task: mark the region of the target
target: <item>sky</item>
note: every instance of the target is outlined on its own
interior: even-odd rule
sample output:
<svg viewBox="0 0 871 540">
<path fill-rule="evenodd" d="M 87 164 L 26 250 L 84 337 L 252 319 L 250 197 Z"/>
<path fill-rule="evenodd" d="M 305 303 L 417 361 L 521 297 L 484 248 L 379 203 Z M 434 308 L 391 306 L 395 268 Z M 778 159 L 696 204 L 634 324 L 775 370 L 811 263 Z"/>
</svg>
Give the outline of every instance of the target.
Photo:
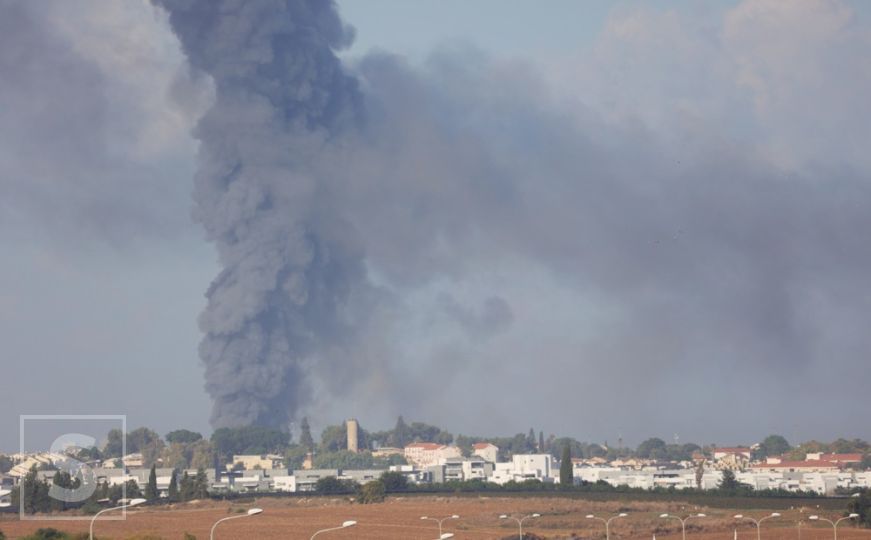
<svg viewBox="0 0 871 540">
<path fill-rule="evenodd" d="M 867 4 L 839 0 L 678 2 L 343 0 L 337 13 L 350 28 L 318 27 L 342 64 L 316 56 L 313 72 L 336 76 L 318 89 L 347 100 L 308 116 L 319 128 L 282 127 L 249 98 L 279 79 L 280 100 L 301 99 L 294 79 L 247 67 L 274 57 L 231 30 L 249 25 L 269 36 L 265 19 L 229 20 L 204 43 L 183 41 L 200 19 L 173 24 L 164 9 L 145 2 L 10 1 L 0 3 L 0 351 L 0 449 L 19 448 L 19 414 L 124 414 L 130 428 L 211 430 L 214 424 L 269 415 L 279 400 L 288 402 L 274 417 L 294 421 L 307 414 L 315 429 L 354 416 L 368 429 L 388 429 L 399 414 L 465 434 L 506 435 L 533 429 L 593 442 L 639 442 L 649 437 L 721 444 L 752 443 L 773 432 L 793 441 L 871 436 L 868 365 L 871 256 L 865 241 L 871 231 L 870 69 L 871 27 Z M 274 313 L 299 315 L 292 332 L 270 338 L 267 362 L 232 336 L 256 334 Z M 246 165 L 237 190 L 220 191 L 230 155 Z M 232 241 L 249 230 L 264 231 L 236 250 Z M 220 350 L 241 351 L 229 365 Z"/>
</svg>

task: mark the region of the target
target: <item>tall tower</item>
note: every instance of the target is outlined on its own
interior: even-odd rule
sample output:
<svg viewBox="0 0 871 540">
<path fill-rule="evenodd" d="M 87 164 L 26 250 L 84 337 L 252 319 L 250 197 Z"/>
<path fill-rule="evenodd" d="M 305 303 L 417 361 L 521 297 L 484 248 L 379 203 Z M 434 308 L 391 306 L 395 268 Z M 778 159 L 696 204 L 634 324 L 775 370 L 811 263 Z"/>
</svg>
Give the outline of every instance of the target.
<svg viewBox="0 0 871 540">
<path fill-rule="evenodd" d="M 358 424 L 357 420 L 352 418 L 346 421 L 347 441 L 347 450 L 353 452 L 358 452 Z"/>
</svg>

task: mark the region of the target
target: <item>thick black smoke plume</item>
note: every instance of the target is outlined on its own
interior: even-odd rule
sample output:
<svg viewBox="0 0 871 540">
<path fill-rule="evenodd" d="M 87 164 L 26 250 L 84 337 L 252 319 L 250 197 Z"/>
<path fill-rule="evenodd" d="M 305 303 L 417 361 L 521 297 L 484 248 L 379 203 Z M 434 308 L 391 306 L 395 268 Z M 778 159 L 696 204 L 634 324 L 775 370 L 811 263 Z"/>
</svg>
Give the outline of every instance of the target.
<svg viewBox="0 0 871 540">
<path fill-rule="evenodd" d="M 195 214 L 218 249 L 222 270 L 207 292 L 208 306 L 199 321 L 204 337 L 199 350 L 206 372 L 206 387 L 214 402 L 211 422 L 216 428 L 254 423 L 285 427 L 305 395 L 305 363 L 325 343 L 343 335 L 343 306 L 357 285 L 365 280 L 362 250 L 343 218 L 330 209 L 323 182 L 313 164 L 359 120 L 360 102 L 355 80 L 346 74 L 333 51 L 350 44 L 352 32 L 341 23 L 333 3 L 321 0 L 154 0 L 168 11 L 170 23 L 193 69 L 213 78 L 216 101 L 198 124 L 195 134 L 201 143 L 194 193 Z"/>
</svg>

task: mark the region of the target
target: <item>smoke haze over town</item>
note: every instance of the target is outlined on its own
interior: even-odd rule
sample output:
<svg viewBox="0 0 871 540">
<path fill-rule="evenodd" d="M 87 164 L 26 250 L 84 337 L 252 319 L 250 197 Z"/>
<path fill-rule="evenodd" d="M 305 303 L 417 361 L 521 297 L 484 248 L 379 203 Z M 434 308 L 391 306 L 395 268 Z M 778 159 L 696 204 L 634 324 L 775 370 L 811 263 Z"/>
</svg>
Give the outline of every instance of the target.
<svg viewBox="0 0 871 540">
<path fill-rule="evenodd" d="M 17 447 L 18 414 L 63 413 L 127 414 L 129 424 L 165 431 L 259 424 L 287 428 L 306 414 L 317 428 L 354 415 L 368 428 L 388 428 L 400 414 L 460 433 L 513 434 L 531 427 L 592 442 L 662 438 L 718 444 L 752 443 L 773 432 L 794 440 L 871 437 L 869 375 L 871 144 L 871 11 L 863 3 L 841 0 L 682 2 L 551 2 L 546 9 L 531 2 L 396 2 L 236 1 L 70 2 L 0 1 L 0 236 L 4 250 L 0 320 L 4 407 L 0 417 L 0 449 Z"/>
</svg>

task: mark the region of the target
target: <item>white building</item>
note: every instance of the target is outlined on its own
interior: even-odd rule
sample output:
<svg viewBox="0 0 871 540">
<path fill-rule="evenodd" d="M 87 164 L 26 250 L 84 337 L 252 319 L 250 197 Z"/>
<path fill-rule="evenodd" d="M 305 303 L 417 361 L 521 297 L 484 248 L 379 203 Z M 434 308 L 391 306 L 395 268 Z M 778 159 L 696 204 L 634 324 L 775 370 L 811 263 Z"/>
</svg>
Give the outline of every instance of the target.
<svg viewBox="0 0 871 540">
<path fill-rule="evenodd" d="M 498 484 L 504 484 L 511 481 L 520 482 L 531 480 L 536 480 L 544 482 L 551 482 L 554 480 L 553 476 L 553 457 L 549 454 L 519 454 L 514 455 L 511 462 L 497 463 L 495 465 L 491 481 Z"/>
<path fill-rule="evenodd" d="M 279 455 L 269 454 L 264 455 L 234 455 L 232 461 L 234 465 L 240 464 L 244 470 L 252 470 L 275 469 L 281 468 L 283 464 L 283 457 Z"/>
<path fill-rule="evenodd" d="M 273 477 L 273 481 L 272 486 L 275 491 L 288 492 L 297 492 L 296 477 L 293 475 L 286 475 L 284 476 L 279 476 Z"/>
<path fill-rule="evenodd" d="M 498 454 L 499 448 L 491 443 L 484 442 L 480 442 L 473 444 L 473 454 L 491 463 L 496 463 L 498 460 Z"/>
<path fill-rule="evenodd" d="M 409 462 L 421 468 L 442 464 L 446 459 L 463 457 L 459 447 L 426 442 L 418 442 L 407 445 L 404 450 L 405 459 Z"/>
<path fill-rule="evenodd" d="M 122 462 L 125 467 L 132 468 L 140 468 L 144 466 L 144 461 L 142 453 L 132 453 L 126 455 L 122 457 Z"/>
</svg>

